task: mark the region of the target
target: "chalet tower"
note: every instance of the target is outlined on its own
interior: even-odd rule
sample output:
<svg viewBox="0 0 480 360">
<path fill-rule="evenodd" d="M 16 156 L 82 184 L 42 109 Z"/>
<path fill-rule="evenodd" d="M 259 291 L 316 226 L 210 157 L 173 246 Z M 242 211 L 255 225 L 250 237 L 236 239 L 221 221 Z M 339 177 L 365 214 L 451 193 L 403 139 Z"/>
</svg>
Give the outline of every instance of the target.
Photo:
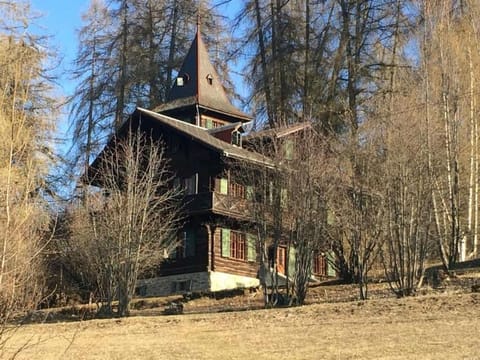
<svg viewBox="0 0 480 360">
<path fill-rule="evenodd" d="M 167 98 L 167 102 L 157 107 L 154 111 L 207 129 L 211 129 L 230 124 L 250 122 L 253 118 L 236 108 L 230 101 L 226 93 L 218 74 L 210 60 L 208 52 L 200 33 L 200 28 L 198 27 L 195 37 L 171 89 Z"/>
</svg>

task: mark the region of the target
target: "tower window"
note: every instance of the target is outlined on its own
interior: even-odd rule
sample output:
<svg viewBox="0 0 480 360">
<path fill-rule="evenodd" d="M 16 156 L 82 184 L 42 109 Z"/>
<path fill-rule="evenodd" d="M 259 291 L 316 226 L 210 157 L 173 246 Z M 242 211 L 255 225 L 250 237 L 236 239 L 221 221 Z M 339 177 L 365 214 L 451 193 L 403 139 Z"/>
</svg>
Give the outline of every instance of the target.
<svg viewBox="0 0 480 360">
<path fill-rule="evenodd" d="M 209 73 L 206 77 L 207 81 L 209 85 L 213 85 L 213 76 L 210 74 Z"/>
<path fill-rule="evenodd" d="M 176 79 L 176 85 L 180 87 L 182 87 L 186 84 L 187 84 L 190 78 L 190 76 L 186 73 L 181 76 L 178 76 Z"/>
</svg>

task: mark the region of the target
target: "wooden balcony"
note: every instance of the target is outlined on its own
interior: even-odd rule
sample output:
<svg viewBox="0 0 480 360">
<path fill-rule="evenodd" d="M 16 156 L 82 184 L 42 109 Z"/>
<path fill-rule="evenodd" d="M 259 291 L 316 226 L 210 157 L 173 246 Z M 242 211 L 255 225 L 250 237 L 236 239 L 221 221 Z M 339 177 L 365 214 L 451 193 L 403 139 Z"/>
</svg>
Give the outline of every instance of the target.
<svg viewBox="0 0 480 360">
<path fill-rule="evenodd" d="M 211 212 L 223 215 L 232 216 L 238 218 L 246 219 L 250 218 L 246 199 L 236 197 L 229 195 L 223 194 L 213 191 L 214 192 L 209 192 L 185 196 L 184 201 L 185 212 L 189 214 Z"/>
</svg>

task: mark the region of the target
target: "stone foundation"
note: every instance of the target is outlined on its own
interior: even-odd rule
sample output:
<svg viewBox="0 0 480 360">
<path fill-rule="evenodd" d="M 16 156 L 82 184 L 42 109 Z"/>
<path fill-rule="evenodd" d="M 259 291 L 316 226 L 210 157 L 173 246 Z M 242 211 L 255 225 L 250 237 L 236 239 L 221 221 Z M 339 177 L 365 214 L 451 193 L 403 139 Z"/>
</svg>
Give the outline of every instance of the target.
<svg viewBox="0 0 480 360">
<path fill-rule="evenodd" d="M 175 275 L 139 280 L 137 286 L 137 296 L 144 296 L 148 297 L 157 296 L 165 296 L 177 294 L 183 294 L 193 292 L 211 292 L 241 288 L 247 288 L 259 286 L 259 280 L 255 278 L 229 274 L 220 272 L 201 272 L 195 273 Z"/>
<path fill-rule="evenodd" d="M 228 290 L 240 288 L 245 288 L 256 287 L 260 285 L 259 279 L 255 278 L 236 275 L 229 274 L 220 272 L 210 272 L 210 291 L 215 291 Z"/>
</svg>

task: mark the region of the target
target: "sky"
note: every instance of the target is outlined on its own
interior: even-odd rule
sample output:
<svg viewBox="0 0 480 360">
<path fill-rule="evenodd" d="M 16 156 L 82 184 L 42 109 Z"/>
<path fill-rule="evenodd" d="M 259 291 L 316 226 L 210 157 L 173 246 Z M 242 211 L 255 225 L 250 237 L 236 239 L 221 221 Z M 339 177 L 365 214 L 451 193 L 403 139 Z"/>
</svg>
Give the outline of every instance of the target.
<svg viewBox="0 0 480 360">
<path fill-rule="evenodd" d="M 61 96 L 66 96 L 72 93 L 75 87 L 75 83 L 68 78 L 68 73 L 76 54 L 77 48 L 77 32 L 82 25 L 81 16 L 88 8 L 90 0 L 30 0 L 33 11 L 41 15 L 35 22 L 34 31 L 49 36 L 48 44 L 56 50 L 60 58 L 60 62 L 58 67 L 54 72 L 58 77 L 58 81 L 60 88 Z M 242 4 L 243 0 L 232 0 L 228 5 L 224 6 L 225 12 L 220 13 L 234 14 Z M 59 132 L 64 135 L 67 128 L 67 109 L 64 109 L 65 112 L 59 122 Z M 245 92 L 244 84 L 240 77 L 232 73 L 231 76 L 237 83 L 237 91 L 241 93 Z"/>
<path fill-rule="evenodd" d="M 31 0 L 32 10 L 41 14 L 42 16 L 35 20 L 36 24 L 36 29 L 44 35 L 49 36 L 49 45 L 53 46 L 57 51 L 61 60 L 60 67 L 57 72 L 60 77 L 60 84 L 66 93 L 70 92 L 73 85 L 64 74 L 62 74 L 61 70 L 67 71 L 74 59 L 77 47 L 77 38 L 76 31 L 81 27 L 81 13 L 85 12 L 88 6 L 88 0 Z"/>
<path fill-rule="evenodd" d="M 58 66 L 51 72 L 57 77 L 59 97 L 64 98 L 73 92 L 76 84 L 68 77 L 68 71 L 71 67 L 77 51 L 77 38 L 76 31 L 81 27 L 81 14 L 86 11 L 88 4 L 88 0 L 31 0 L 32 12 L 40 16 L 34 20 L 33 31 L 48 36 L 48 45 L 56 51 L 59 57 Z M 68 129 L 68 109 L 64 106 L 56 124 L 57 133 L 56 138 L 65 140 L 56 144 L 57 152 L 64 153 L 70 148 L 70 142 L 67 135 Z"/>
<path fill-rule="evenodd" d="M 61 77 L 60 84 L 66 93 L 72 92 L 74 85 L 67 77 L 61 70 L 68 72 L 76 53 L 77 47 L 77 31 L 82 26 L 81 16 L 88 8 L 90 0 L 31 0 L 32 8 L 35 12 L 39 12 L 42 16 L 36 20 L 36 29 L 43 34 L 51 36 L 49 42 L 57 51 L 61 59 L 60 67 L 57 71 Z M 224 6 L 226 15 L 231 15 L 237 12 L 243 1 L 239 0 L 232 0 L 228 5 Z"/>
</svg>

